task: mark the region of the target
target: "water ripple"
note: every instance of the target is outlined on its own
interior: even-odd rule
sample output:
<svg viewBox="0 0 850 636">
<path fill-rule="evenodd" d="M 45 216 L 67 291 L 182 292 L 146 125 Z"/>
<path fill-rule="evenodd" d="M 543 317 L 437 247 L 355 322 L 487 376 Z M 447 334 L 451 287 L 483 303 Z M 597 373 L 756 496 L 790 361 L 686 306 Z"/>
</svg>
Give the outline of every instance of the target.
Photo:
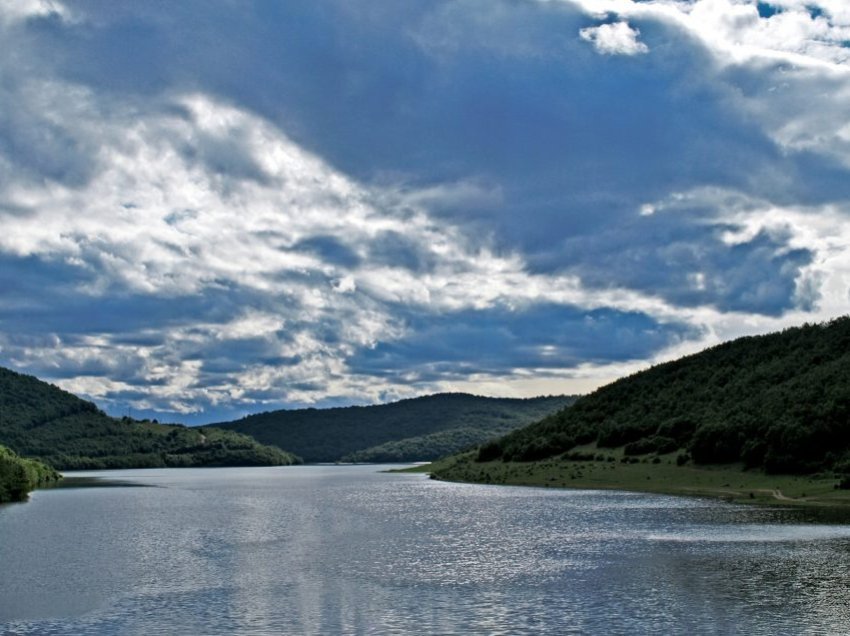
<svg viewBox="0 0 850 636">
<path fill-rule="evenodd" d="M 416 475 L 387 475 L 372 467 L 299 467 L 280 469 L 167 470 L 111 472 L 110 476 L 160 488 L 93 488 L 38 492 L 27 505 L 0 509 L 0 635 L 213 634 L 541 634 L 736 633 L 749 634 L 841 634 L 850 622 L 850 526 L 809 523 L 799 512 L 734 506 L 718 502 L 629 493 L 476 486 L 435 482 Z"/>
</svg>

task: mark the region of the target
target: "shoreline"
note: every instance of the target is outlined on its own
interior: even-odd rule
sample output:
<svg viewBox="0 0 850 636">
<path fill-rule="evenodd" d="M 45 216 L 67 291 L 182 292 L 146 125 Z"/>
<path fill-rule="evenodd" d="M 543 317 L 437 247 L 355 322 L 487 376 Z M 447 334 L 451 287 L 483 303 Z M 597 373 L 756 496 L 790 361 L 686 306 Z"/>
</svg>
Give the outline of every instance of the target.
<svg viewBox="0 0 850 636">
<path fill-rule="evenodd" d="M 677 466 L 674 459 L 667 457 L 658 458 L 658 462 L 646 461 L 637 462 L 548 460 L 537 462 L 475 462 L 470 454 L 403 469 L 398 472 L 427 473 L 432 479 L 461 483 L 590 490 L 615 490 L 687 497 L 707 497 L 732 503 L 835 511 L 850 520 L 850 491 L 835 488 L 838 479 L 831 475 L 770 475 L 754 471 L 746 471 L 739 465 Z"/>
</svg>

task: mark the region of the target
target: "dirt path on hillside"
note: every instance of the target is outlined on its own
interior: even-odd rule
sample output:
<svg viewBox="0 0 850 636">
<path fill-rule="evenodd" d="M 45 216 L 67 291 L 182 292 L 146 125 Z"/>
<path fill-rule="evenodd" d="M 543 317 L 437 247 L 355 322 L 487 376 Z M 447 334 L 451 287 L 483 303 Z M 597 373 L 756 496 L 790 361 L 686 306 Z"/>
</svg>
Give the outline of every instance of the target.
<svg viewBox="0 0 850 636">
<path fill-rule="evenodd" d="M 789 501 L 795 501 L 797 499 L 786 496 L 778 489 L 774 489 L 770 492 L 772 492 L 773 497 L 778 500 Z"/>
</svg>

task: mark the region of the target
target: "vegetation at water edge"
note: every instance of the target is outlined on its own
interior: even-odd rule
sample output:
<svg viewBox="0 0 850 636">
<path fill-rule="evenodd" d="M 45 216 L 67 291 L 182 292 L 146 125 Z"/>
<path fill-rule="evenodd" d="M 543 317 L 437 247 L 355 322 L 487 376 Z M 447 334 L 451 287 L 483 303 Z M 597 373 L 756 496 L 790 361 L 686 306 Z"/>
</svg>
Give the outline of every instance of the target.
<svg viewBox="0 0 850 636">
<path fill-rule="evenodd" d="M 15 453 L 4 446 L 0 446 L 0 503 L 4 503 L 25 500 L 31 490 L 59 480 L 61 476 L 55 469 L 38 461 L 20 457 Z"/>
<path fill-rule="evenodd" d="M 801 506 L 850 510 L 850 490 L 838 487 L 842 477 L 830 472 L 805 475 L 777 475 L 758 470 L 744 470 L 741 464 L 699 465 L 690 462 L 681 464 L 676 453 L 639 457 L 623 455 L 622 449 L 600 449 L 588 444 L 571 452 L 572 458 L 558 457 L 530 462 L 477 461 L 475 451 L 442 459 L 427 465 L 413 467 L 405 471 L 429 473 L 434 479 L 472 483 L 580 489 L 607 489 L 687 496 L 706 496 L 739 503 Z"/>
</svg>

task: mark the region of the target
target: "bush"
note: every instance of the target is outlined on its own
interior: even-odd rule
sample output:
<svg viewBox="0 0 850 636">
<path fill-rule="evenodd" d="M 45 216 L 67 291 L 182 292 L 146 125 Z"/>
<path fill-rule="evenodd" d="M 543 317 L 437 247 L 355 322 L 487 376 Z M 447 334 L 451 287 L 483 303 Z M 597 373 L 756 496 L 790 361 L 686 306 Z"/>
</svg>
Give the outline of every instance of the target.
<svg viewBox="0 0 850 636">
<path fill-rule="evenodd" d="M 672 438 L 678 445 L 682 445 L 688 441 L 696 430 L 697 426 L 691 419 L 682 417 L 671 418 L 659 425 L 656 431 L 656 435 L 667 438 Z"/>
<path fill-rule="evenodd" d="M 499 458 L 502 456 L 503 452 L 501 445 L 497 441 L 493 441 L 481 446 L 476 457 L 476 462 L 485 462 L 494 460 Z"/>
<path fill-rule="evenodd" d="M 50 467 L 40 462 L 30 459 L 22 458 L 7 448 L 0 446 L 0 502 L 17 501 L 25 500 L 30 490 L 45 485 L 49 482 L 59 479 L 60 475 Z"/>
<path fill-rule="evenodd" d="M 740 460 L 743 440 L 741 431 L 731 426 L 717 425 L 706 425 L 697 430 L 692 439 L 689 450 L 694 461 L 698 463 L 728 463 Z"/>
</svg>

